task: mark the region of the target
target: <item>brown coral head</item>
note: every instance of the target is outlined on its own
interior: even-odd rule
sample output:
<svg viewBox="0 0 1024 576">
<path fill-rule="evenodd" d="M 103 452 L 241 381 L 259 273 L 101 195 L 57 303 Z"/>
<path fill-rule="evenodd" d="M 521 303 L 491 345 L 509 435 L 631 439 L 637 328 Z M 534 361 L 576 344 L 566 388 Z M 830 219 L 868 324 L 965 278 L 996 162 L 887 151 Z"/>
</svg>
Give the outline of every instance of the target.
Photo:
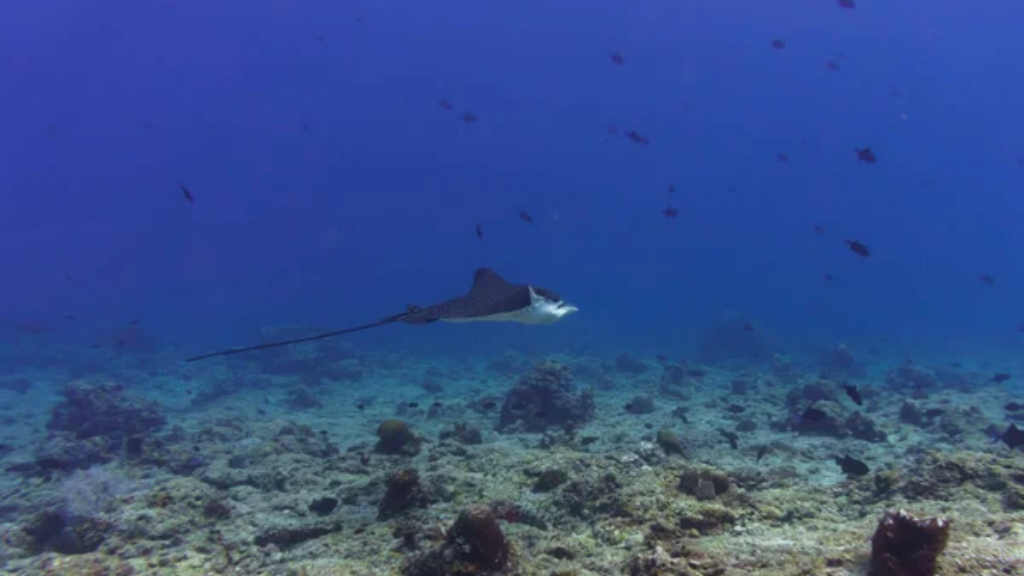
<svg viewBox="0 0 1024 576">
<path fill-rule="evenodd" d="M 377 433 L 379 440 L 376 448 L 377 452 L 388 454 L 414 456 L 419 452 L 421 440 L 411 430 L 405 422 L 398 420 L 392 419 L 385 421 L 378 426 Z"/>
<path fill-rule="evenodd" d="M 946 547 L 949 536 L 950 522 L 944 518 L 917 518 L 903 509 L 896 512 L 886 511 L 880 521 L 872 540 L 871 572 L 872 576 L 933 576 L 936 572 L 937 559 Z"/>
<path fill-rule="evenodd" d="M 449 532 L 448 541 L 459 549 L 462 561 L 479 565 L 485 572 L 501 571 L 508 565 L 510 556 L 510 547 L 492 510 L 486 506 L 472 506 L 462 511 Z"/>
</svg>

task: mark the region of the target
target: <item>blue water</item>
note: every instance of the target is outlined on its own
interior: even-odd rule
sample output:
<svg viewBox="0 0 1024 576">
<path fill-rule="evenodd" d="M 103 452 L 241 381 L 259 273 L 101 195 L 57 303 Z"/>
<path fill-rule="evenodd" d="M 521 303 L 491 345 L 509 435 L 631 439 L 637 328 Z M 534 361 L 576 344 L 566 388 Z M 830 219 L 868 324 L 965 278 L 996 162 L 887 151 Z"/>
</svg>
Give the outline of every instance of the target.
<svg viewBox="0 0 1024 576">
<path fill-rule="evenodd" d="M 251 342 L 263 325 L 297 323 L 340 328 L 460 294 L 477 266 L 490 266 L 511 280 L 550 287 L 582 310 L 556 326 L 394 326 L 353 338 L 368 346 L 488 353 L 510 347 L 545 353 L 583 345 L 686 353 L 713 313 L 734 309 L 790 350 L 807 352 L 840 340 L 892 354 L 990 356 L 1010 367 L 1020 345 L 1023 234 L 1019 226 L 1024 186 L 1024 117 L 1019 4 L 859 0 L 853 11 L 826 0 L 791 2 L 610 2 L 216 1 L 44 1 L 5 5 L 0 20 L 0 245 L 5 246 L 0 311 L 9 344 L 26 338 L 11 326 L 21 322 L 51 323 L 57 331 L 33 340 L 35 346 L 82 346 L 134 318 L 183 356 Z M 862 240 L 874 253 L 860 259 L 844 246 L 845 239 Z M 853 149 L 869 146 L 880 156 L 877 165 L 859 163 Z M 634 129 L 652 142 L 641 147 L 620 135 Z M 196 203 L 186 203 L 178 184 L 189 187 Z M 681 212 L 674 220 L 660 214 L 670 204 Z M 532 227 L 516 217 L 520 209 L 535 217 Z M 996 277 L 994 288 L 978 281 L 982 272 Z M 458 120 L 467 111 L 480 117 L 476 124 Z M 787 41 L 784 51 L 768 46 L 776 37 Z M 840 71 L 826 69 L 841 52 Z"/>
</svg>

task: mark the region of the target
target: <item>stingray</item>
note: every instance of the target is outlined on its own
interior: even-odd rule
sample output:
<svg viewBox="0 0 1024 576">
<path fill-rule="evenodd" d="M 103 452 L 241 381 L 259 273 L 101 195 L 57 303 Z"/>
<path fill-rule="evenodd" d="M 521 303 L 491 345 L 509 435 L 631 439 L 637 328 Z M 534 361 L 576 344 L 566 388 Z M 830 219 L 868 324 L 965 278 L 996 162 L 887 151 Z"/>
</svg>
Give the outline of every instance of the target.
<svg viewBox="0 0 1024 576">
<path fill-rule="evenodd" d="M 187 363 L 209 358 L 284 346 L 318 340 L 365 330 L 400 322 L 415 325 L 429 324 L 440 321 L 447 322 L 512 322 L 529 325 L 541 325 L 550 324 L 578 311 L 577 307 L 567 303 L 556 293 L 534 285 L 510 283 L 489 268 L 480 268 L 475 272 L 472 286 L 466 295 L 425 307 L 410 305 L 404 312 L 392 315 L 372 323 L 300 338 L 211 353 L 187 359 Z"/>
</svg>

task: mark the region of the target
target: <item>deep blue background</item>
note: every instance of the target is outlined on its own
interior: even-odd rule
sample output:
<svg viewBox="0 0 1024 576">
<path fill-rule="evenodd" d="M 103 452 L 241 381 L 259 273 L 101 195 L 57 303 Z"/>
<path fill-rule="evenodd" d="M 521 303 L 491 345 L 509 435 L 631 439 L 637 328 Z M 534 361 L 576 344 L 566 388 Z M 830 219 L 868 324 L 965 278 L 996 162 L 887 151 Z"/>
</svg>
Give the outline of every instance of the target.
<svg viewBox="0 0 1024 576">
<path fill-rule="evenodd" d="M 315 323 L 333 328 L 358 323 L 465 291 L 475 266 L 489 265 L 512 280 L 533 282 L 560 292 L 583 311 L 563 324 L 545 328 L 474 326 L 387 329 L 366 339 L 463 351 L 478 342 L 554 349 L 572 341 L 681 350 L 718 309 L 736 309 L 790 345 L 814 347 L 838 340 L 910 350 L 1020 349 L 1022 271 L 1024 158 L 1024 41 L 1019 33 L 1024 4 L 911 0 L 859 0 L 856 10 L 842 10 L 831 0 L 762 2 L 693 0 L 551 2 L 251 0 L 35 0 L 0 7 L 0 245 L 3 249 L 0 316 L 6 323 L 79 317 L 54 337 L 86 342 L 97 332 L 140 316 L 152 331 L 193 352 L 248 342 L 264 323 Z M 651 138 L 646 148 L 606 134 L 609 125 Z M 859 238 L 875 251 L 870 259 L 856 258 L 842 242 Z M 853 147 L 872 146 L 881 159 L 875 166 L 857 162 Z M 826 70 L 825 61 L 843 52 L 840 71 Z M 177 184 L 190 186 L 197 202 L 185 203 Z M 520 208 L 537 218 L 532 228 L 515 217 Z M 659 214 L 669 203 L 681 211 L 673 221 Z M 476 125 L 457 120 L 465 110 L 480 116 Z M 981 272 L 996 276 L 994 289 L 978 281 Z M 789 43 L 784 51 L 768 47 L 774 37 Z M 484 226 L 484 242 L 473 236 L 476 221 Z M 621 51 L 625 66 L 610 63 L 613 51 Z"/>
</svg>

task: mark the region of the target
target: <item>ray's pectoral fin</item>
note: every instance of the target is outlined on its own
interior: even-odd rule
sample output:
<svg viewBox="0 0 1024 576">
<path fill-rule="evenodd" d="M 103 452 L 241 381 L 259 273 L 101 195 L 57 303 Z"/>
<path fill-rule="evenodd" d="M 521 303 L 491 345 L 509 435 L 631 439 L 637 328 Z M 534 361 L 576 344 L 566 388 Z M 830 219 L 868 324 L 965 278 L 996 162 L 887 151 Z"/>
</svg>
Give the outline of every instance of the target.
<svg viewBox="0 0 1024 576">
<path fill-rule="evenodd" d="M 469 294 L 489 293 L 507 290 L 514 286 L 489 268 L 480 268 L 476 270 Z"/>
</svg>

